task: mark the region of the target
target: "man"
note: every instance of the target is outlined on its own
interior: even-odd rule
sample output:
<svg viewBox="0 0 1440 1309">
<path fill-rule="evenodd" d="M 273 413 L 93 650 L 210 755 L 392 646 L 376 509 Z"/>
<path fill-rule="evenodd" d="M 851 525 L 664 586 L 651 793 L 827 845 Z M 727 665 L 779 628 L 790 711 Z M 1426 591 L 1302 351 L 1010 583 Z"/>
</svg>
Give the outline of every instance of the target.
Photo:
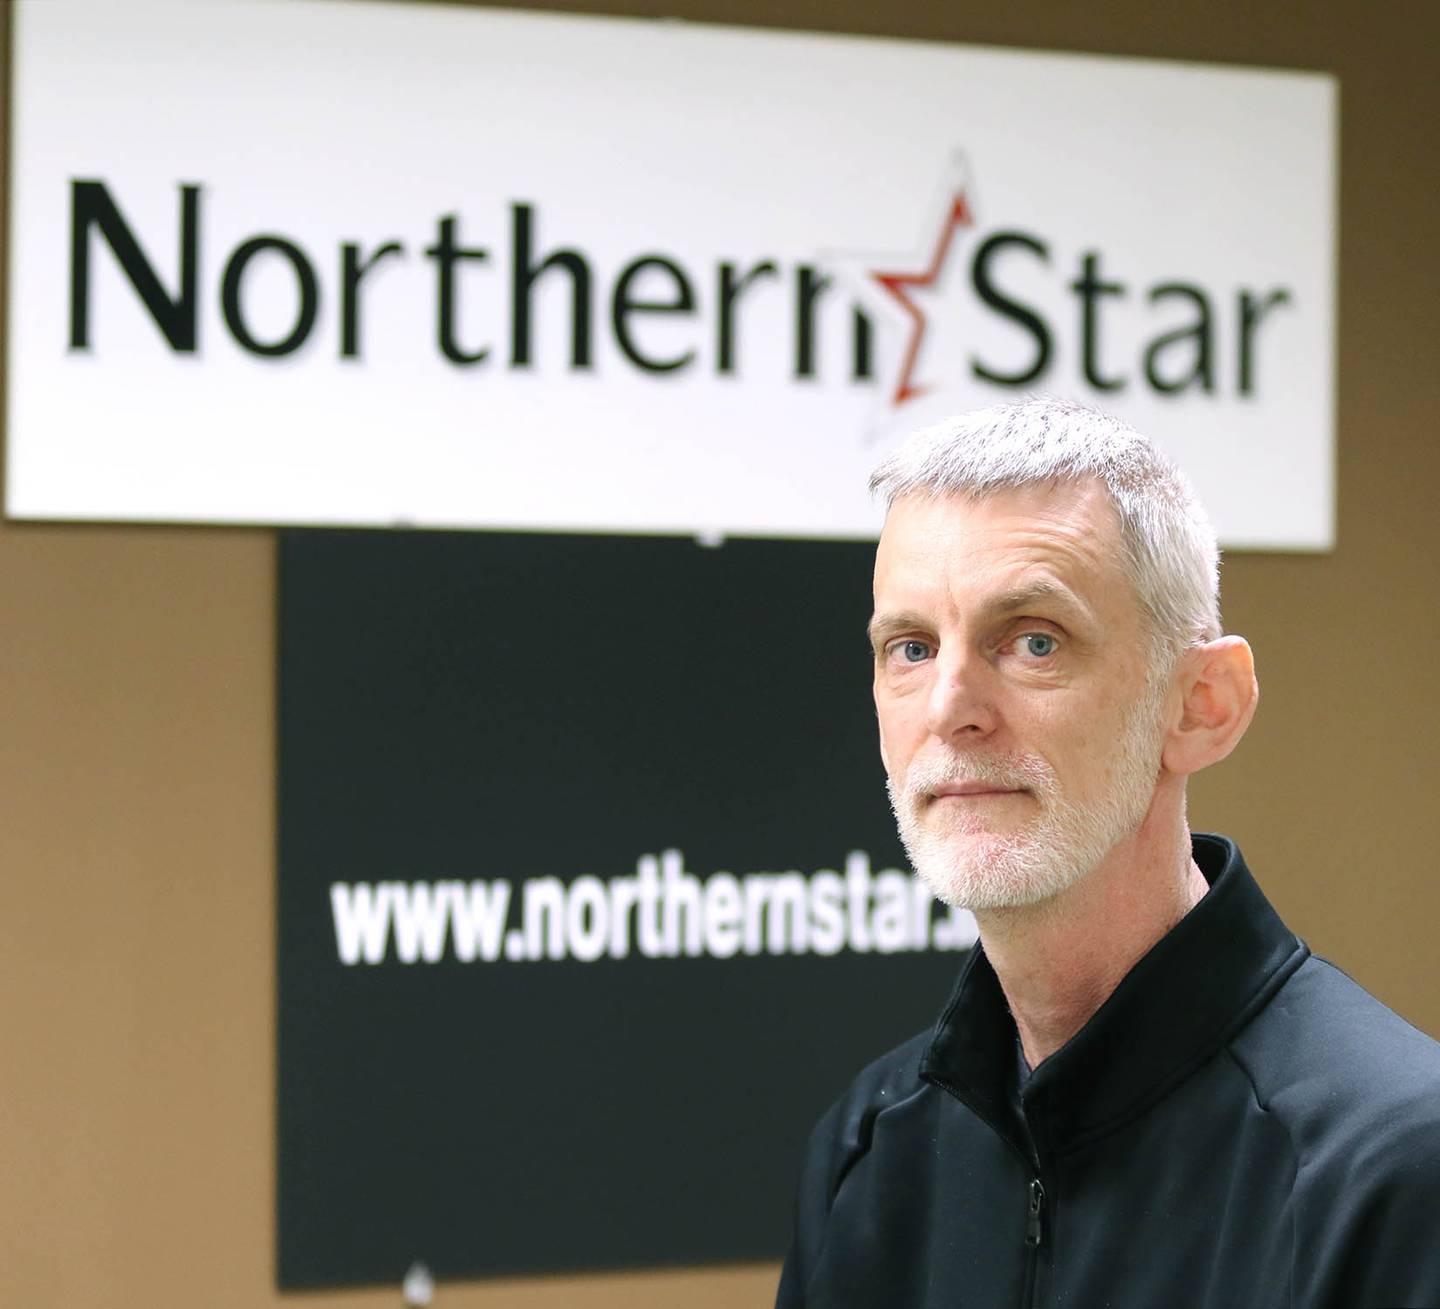
<svg viewBox="0 0 1440 1309">
<path fill-rule="evenodd" d="M 869 1066 L 814 1130 L 802 1172 L 794 1243 L 779 1286 L 780 1308 L 1061 1305 L 1236 1309 L 1440 1306 L 1440 1048 L 1308 950 L 1275 915 L 1228 839 L 1188 833 L 1186 778 L 1231 753 L 1251 721 L 1258 693 L 1248 644 L 1220 633 L 1215 537 L 1187 482 L 1142 437 L 1106 415 L 1054 401 L 1034 400 L 975 413 L 916 435 L 871 480 L 890 507 L 876 557 L 872 637 L 881 750 L 901 835 L 916 871 L 942 900 L 973 909 L 981 934 L 938 1025 Z"/>
</svg>

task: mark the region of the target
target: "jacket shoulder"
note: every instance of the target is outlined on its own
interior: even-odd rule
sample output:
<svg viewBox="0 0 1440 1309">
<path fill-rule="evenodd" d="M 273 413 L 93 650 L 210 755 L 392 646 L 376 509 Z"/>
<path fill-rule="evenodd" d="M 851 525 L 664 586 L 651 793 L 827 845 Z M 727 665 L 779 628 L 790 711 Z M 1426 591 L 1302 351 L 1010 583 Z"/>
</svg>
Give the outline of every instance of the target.
<svg viewBox="0 0 1440 1309">
<path fill-rule="evenodd" d="M 826 1162 L 824 1192 L 828 1203 L 851 1164 L 869 1148 L 876 1116 L 925 1089 L 919 1075 L 921 1058 L 934 1033 L 926 1029 L 868 1064 L 821 1118 L 810 1135 L 806 1164 Z"/>
<path fill-rule="evenodd" d="M 1259 1107 L 1276 1118 L 1289 1136 L 1295 1156 L 1296 1277 L 1297 1303 L 1320 1305 L 1440 1305 L 1440 1249 L 1433 1241 L 1433 1215 L 1440 1210 L 1440 1045 L 1395 1014 L 1328 961 L 1308 959 L 1232 1045 L 1232 1052 L 1250 1077 Z"/>
<path fill-rule="evenodd" d="M 1399 1132 L 1440 1130 L 1440 1044 L 1409 1024 L 1328 961 L 1311 956 L 1234 1041 L 1231 1049 L 1250 1077 L 1261 1107 L 1282 1119 L 1301 1157 L 1312 1157 L 1338 1138 L 1350 1145 Z"/>
</svg>

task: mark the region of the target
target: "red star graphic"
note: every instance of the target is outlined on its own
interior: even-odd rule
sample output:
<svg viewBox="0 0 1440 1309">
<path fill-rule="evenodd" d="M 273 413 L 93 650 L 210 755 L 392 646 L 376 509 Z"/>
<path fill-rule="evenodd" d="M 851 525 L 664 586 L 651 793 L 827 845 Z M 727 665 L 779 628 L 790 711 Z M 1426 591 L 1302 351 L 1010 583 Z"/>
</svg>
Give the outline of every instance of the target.
<svg viewBox="0 0 1440 1309">
<path fill-rule="evenodd" d="M 923 273 L 873 272 L 868 274 L 894 297 L 910 321 L 911 329 L 896 387 L 890 402 L 896 407 L 923 394 L 930 388 L 913 383 L 913 373 L 927 324 L 925 314 L 911 299 L 905 288 L 934 285 L 947 257 L 956 229 L 961 226 L 969 226 L 973 222 L 964 192 L 957 190 L 952 196 L 950 206 L 929 263 Z"/>
</svg>

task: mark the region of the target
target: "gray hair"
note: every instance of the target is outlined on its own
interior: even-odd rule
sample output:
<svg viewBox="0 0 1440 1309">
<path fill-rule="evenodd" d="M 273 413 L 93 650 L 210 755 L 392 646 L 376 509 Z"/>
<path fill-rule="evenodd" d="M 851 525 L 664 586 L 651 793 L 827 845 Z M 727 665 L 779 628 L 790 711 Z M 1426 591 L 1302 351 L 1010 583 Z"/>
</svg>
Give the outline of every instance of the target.
<svg viewBox="0 0 1440 1309">
<path fill-rule="evenodd" d="M 1214 530 L 1191 485 L 1178 468 L 1139 433 L 1113 416 L 1080 404 L 1043 396 L 963 414 L 915 433 L 874 469 L 869 486 L 890 507 L 899 497 L 960 495 L 980 500 L 1002 491 L 1048 482 L 1096 479 L 1105 487 L 1116 510 L 1126 553 L 1125 563 L 1147 623 L 1153 667 L 1169 666 L 1183 650 L 1221 635 L 1218 574 L 1219 558 Z"/>
</svg>

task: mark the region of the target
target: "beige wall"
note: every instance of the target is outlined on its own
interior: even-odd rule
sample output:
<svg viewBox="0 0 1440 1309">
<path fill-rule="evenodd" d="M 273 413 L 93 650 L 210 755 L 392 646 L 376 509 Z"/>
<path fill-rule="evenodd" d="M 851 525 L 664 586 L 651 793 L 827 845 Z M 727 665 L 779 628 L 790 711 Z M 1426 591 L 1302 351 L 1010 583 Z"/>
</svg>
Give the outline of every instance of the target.
<svg viewBox="0 0 1440 1309">
<path fill-rule="evenodd" d="M 273 1288 L 273 736 L 274 540 L 267 532 L 0 526 L 0 1305 L 254 1308 L 282 1302 Z M 1239 836 L 1267 889 L 1297 929 L 1415 1023 L 1440 1034 L 1435 935 L 1440 899 L 1425 827 L 1440 795 L 1440 625 L 1434 544 L 1440 264 L 1435 245 L 1436 8 L 1428 3 L 1271 5 L 1225 0 L 1158 5 L 1120 0 L 1018 0 L 987 6 L 679 0 L 627 10 L 729 21 L 1335 70 L 1342 76 L 1340 548 L 1331 556 L 1239 556 L 1226 564 L 1228 626 L 1253 638 L 1265 687 L 1259 719 L 1236 759 L 1195 786 L 1194 818 Z M 440 1307 L 762 1306 L 771 1296 L 776 1269 L 766 1266 L 442 1287 Z M 347 1309 L 398 1304 L 396 1291 L 293 1297 Z"/>
</svg>

